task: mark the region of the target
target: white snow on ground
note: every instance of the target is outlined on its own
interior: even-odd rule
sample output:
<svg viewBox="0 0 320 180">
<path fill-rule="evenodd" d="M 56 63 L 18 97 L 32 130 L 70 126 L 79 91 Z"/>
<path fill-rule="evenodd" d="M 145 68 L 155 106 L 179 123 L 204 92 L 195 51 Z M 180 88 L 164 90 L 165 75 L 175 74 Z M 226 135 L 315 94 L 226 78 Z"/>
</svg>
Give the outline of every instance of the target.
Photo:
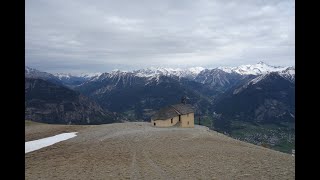
<svg viewBox="0 0 320 180">
<path fill-rule="evenodd" d="M 52 145 L 58 142 L 62 141 L 75 137 L 77 132 L 73 132 L 69 133 L 64 133 L 49 137 L 37 140 L 25 142 L 25 153 L 31 152 L 42 148 L 45 147 Z"/>
</svg>

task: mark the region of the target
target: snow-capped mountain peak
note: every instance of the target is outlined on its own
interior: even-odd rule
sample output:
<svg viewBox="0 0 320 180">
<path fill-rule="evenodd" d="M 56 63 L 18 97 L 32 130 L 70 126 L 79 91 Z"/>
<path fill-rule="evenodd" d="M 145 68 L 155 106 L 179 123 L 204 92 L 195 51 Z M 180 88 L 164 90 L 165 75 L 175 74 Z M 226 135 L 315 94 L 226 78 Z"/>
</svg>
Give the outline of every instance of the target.
<svg viewBox="0 0 320 180">
<path fill-rule="evenodd" d="M 198 74 L 203 70 L 206 68 L 200 67 L 192 67 L 187 69 L 194 74 Z"/>
<path fill-rule="evenodd" d="M 37 70 L 37 69 L 26 66 L 25 67 L 25 74 L 39 73 L 41 73 L 41 71 Z"/>
<path fill-rule="evenodd" d="M 293 82 L 295 81 L 295 68 L 293 67 L 289 67 L 284 70 L 278 73 L 281 75 L 281 76 Z"/>
<path fill-rule="evenodd" d="M 265 65 L 270 66 L 268 64 L 262 61 L 260 61 L 256 64 L 263 65 Z"/>
<path fill-rule="evenodd" d="M 25 76 L 28 77 L 34 77 L 38 78 L 37 77 L 41 78 L 50 77 L 50 76 L 55 77 L 52 74 L 45 72 L 40 71 L 34 68 L 33 68 L 26 66 L 25 67 Z"/>
<path fill-rule="evenodd" d="M 55 76 L 61 80 L 62 79 L 78 78 L 90 79 L 90 78 L 99 76 L 103 73 L 98 72 L 96 73 L 82 73 L 78 74 L 64 73 L 55 73 L 54 76 Z"/>
<path fill-rule="evenodd" d="M 237 67 L 218 67 L 218 69 L 220 69 L 226 72 L 230 73 L 234 72 L 243 75 L 258 75 L 267 73 L 272 72 L 280 72 L 288 68 L 289 67 L 272 66 L 267 64 L 262 61 L 261 61 L 256 64 L 252 65 L 241 65 Z"/>
<path fill-rule="evenodd" d="M 27 66 L 25 66 L 25 73 L 28 73 L 33 69 Z"/>
<path fill-rule="evenodd" d="M 55 73 L 54 75 L 57 77 L 61 80 L 63 78 L 69 79 L 72 75 L 69 73 Z"/>
<path fill-rule="evenodd" d="M 293 67 L 289 67 L 284 70 L 280 72 L 282 73 L 287 73 L 285 74 L 295 75 L 295 68 Z"/>
<path fill-rule="evenodd" d="M 99 72 L 95 72 L 97 73 L 81 73 L 79 76 L 79 77 L 88 78 L 96 77 L 101 75 L 103 73 Z"/>
<path fill-rule="evenodd" d="M 295 68 L 293 67 L 287 67 L 286 69 L 278 72 L 268 72 L 260 75 L 248 82 L 247 84 L 255 84 L 262 80 L 266 77 L 267 77 L 272 73 L 276 73 L 286 79 L 290 81 L 294 81 L 295 79 Z"/>
<path fill-rule="evenodd" d="M 237 94 L 248 87 L 249 85 L 253 85 L 256 84 L 266 78 L 270 76 L 271 75 L 279 75 L 285 79 L 290 81 L 294 83 L 295 79 L 295 68 L 293 67 L 287 67 L 286 69 L 278 72 L 269 72 L 261 74 L 256 77 L 245 84 L 241 87 L 237 89 L 233 92 L 233 94 Z"/>
<path fill-rule="evenodd" d="M 186 69 L 176 68 L 169 68 L 157 67 L 159 68 L 153 67 L 149 67 L 151 68 L 137 70 L 133 71 L 137 76 L 142 77 L 154 77 L 162 75 L 167 76 L 177 76 L 181 78 L 182 77 L 194 77 L 200 73 L 201 71 L 205 69 L 206 68 L 200 67 L 194 67 Z"/>
</svg>

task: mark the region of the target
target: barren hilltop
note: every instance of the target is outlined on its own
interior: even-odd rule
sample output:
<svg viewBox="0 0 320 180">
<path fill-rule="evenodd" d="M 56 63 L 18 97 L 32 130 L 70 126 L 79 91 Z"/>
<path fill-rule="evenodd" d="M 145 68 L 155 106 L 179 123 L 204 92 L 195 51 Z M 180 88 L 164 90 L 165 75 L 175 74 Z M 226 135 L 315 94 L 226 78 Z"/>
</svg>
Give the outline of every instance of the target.
<svg viewBox="0 0 320 180">
<path fill-rule="evenodd" d="M 150 123 L 140 122 L 130 122 L 101 125 L 53 125 L 33 123 L 26 123 L 25 131 L 26 141 L 33 140 L 55 135 L 61 133 L 74 131 L 78 132 L 77 137 L 25 154 L 25 173 L 26 179 L 295 179 L 295 158 L 290 155 L 233 139 L 217 132 L 210 130 L 206 127 L 197 125 L 193 128 L 179 128 L 175 127 L 161 128 L 152 127 Z"/>
</svg>

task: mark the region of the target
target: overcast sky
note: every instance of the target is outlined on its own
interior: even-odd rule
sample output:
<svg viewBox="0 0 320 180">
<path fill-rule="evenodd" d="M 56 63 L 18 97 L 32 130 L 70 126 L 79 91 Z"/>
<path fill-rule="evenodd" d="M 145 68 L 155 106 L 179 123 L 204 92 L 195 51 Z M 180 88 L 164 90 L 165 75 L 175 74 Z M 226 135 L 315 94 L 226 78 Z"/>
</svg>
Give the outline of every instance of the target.
<svg viewBox="0 0 320 180">
<path fill-rule="evenodd" d="M 49 72 L 68 72 L 72 73 L 87 72 L 106 72 L 114 69 L 129 70 L 151 67 L 178 67 L 182 68 L 199 66 L 206 67 L 229 66 L 236 66 L 244 64 L 254 64 L 262 60 L 271 65 L 290 66 L 295 64 L 295 2 L 291 0 L 27 0 L 26 4 L 25 25 L 25 57 L 26 65 L 41 70 Z"/>
</svg>

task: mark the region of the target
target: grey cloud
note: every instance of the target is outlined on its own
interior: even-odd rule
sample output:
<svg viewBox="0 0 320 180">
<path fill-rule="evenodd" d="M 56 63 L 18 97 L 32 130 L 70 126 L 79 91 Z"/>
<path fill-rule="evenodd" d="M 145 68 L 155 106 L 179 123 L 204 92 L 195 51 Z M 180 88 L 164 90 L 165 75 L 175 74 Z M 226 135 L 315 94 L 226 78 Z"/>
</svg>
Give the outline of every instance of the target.
<svg viewBox="0 0 320 180">
<path fill-rule="evenodd" d="M 170 66 L 175 67 L 204 66 L 211 67 L 223 65 L 235 65 L 255 63 L 262 60 L 270 64 L 281 65 L 294 65 L 295 30 L 294 15 L 295 2 L 291 0 L 278 1 L 246 0 L 242 1 L 206 0 L 195 1 L 191 0 L 165 0 L 161 1 L 155 0 L 121 0 L 117 1 L 105 0 L 94 0 L 90 1 L 80 0 L 35 0 L 26 2 L 26 65 L 53 72 L 69 72 L 73 71 L 94 72 L 98 71 L 102 72 L 111 70 L 115 68 L 119 69 L 123 68 L 127 70 L 143 68 L 153 66 Z"/>
</svg>

